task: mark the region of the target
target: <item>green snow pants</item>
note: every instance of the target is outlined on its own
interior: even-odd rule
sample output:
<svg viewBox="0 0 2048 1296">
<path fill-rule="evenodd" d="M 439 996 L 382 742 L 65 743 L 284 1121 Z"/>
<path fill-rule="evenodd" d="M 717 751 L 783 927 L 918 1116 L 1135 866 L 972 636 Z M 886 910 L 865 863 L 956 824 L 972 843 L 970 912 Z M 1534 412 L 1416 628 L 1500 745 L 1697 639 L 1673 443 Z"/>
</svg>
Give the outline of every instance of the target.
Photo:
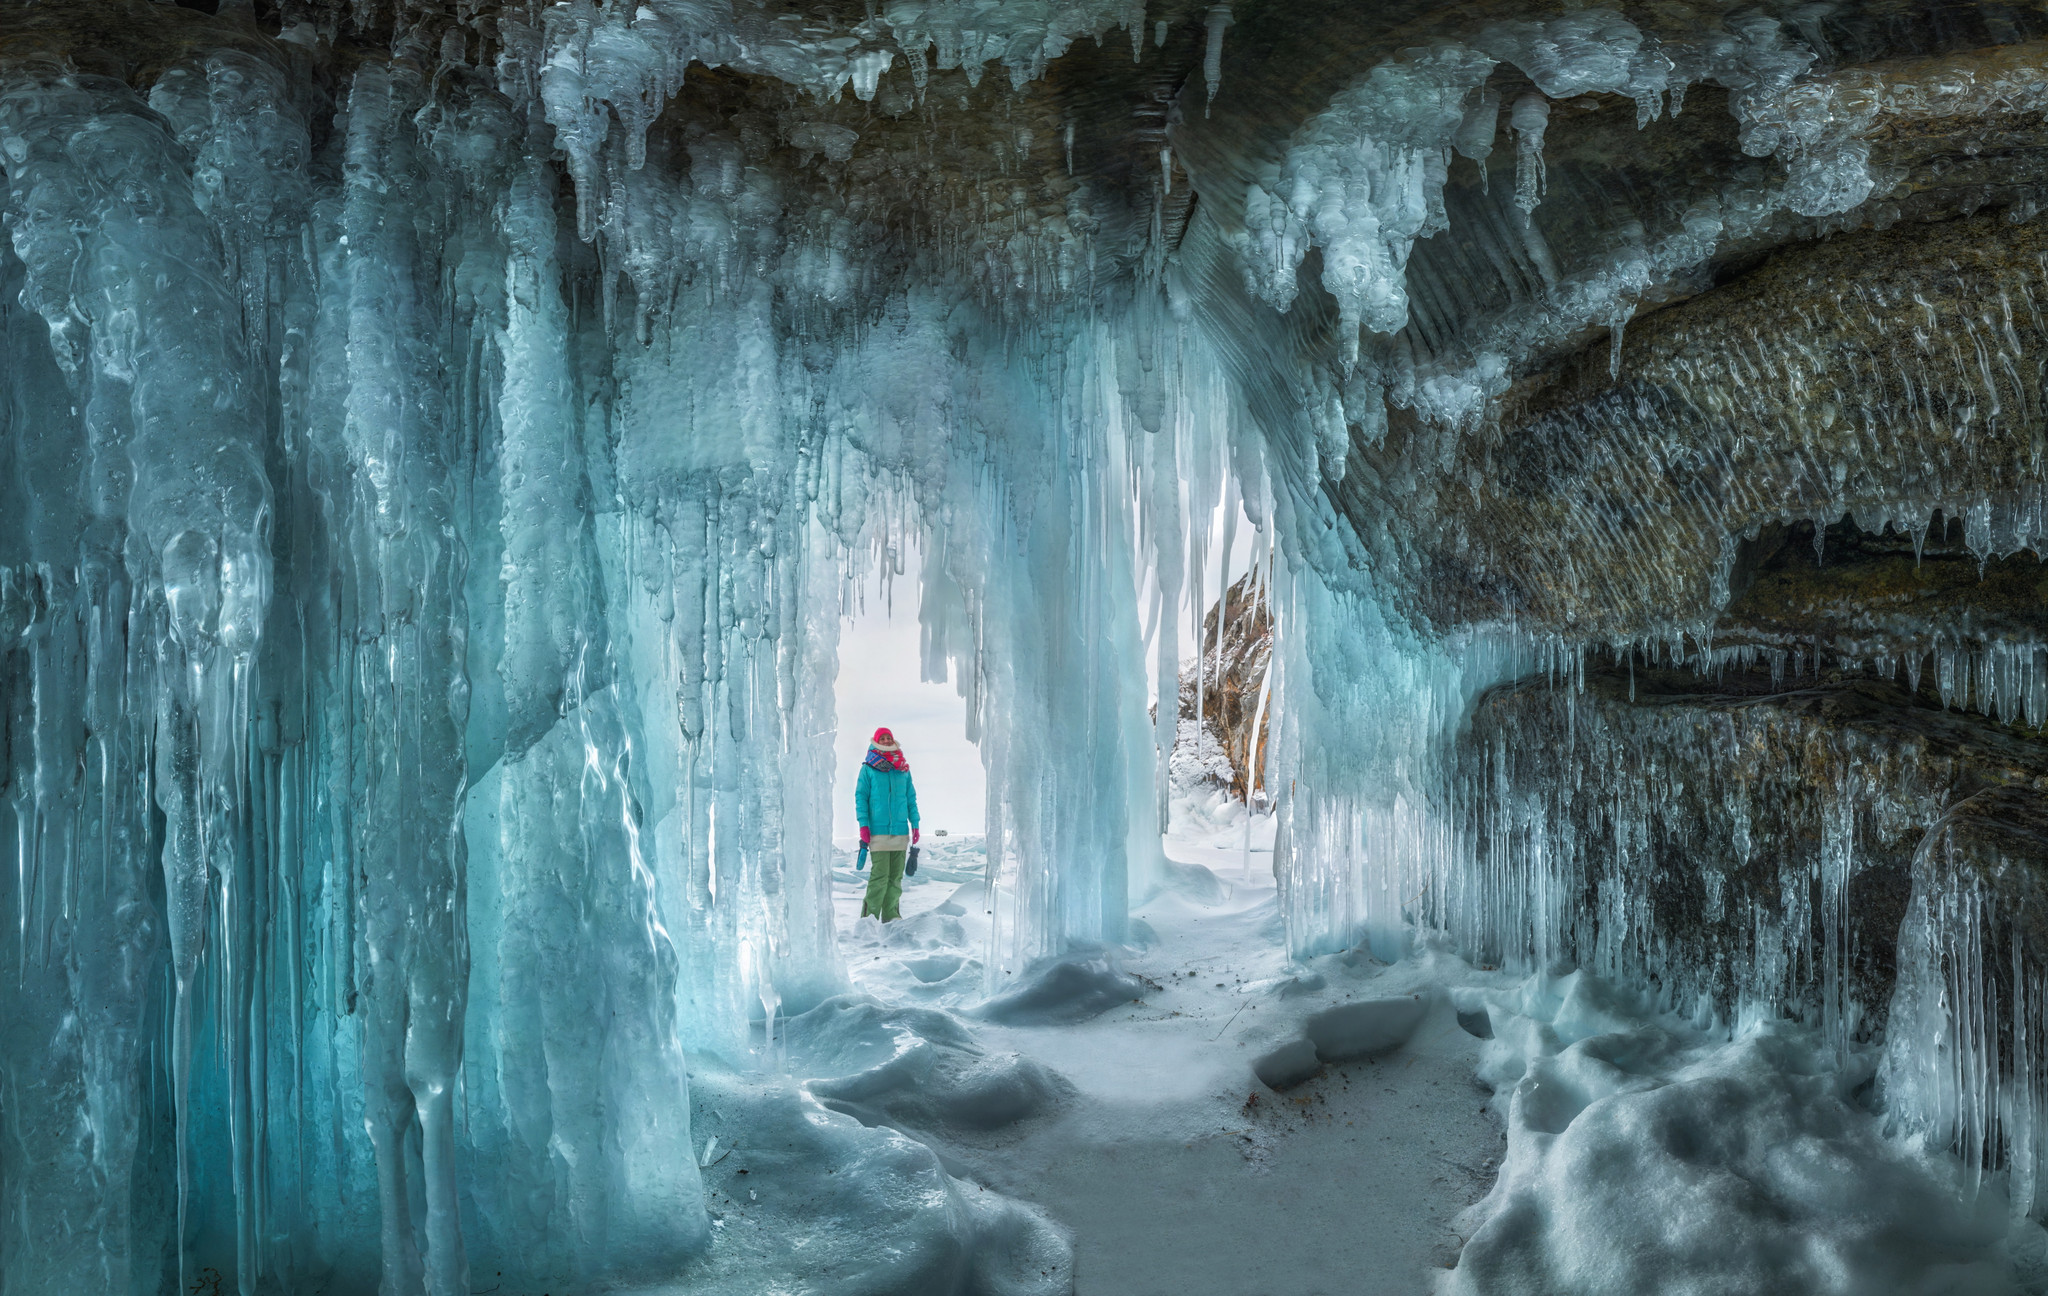
<svg viewBox="0 0 2048 1296">
<path fill-rule="evenodd" d="M 907 850 L 870 851 L 870 877 L 860 916 L 877 916 L 884 922 L 901 918 L 899 906 L 903 888 Z"/>
</svg>

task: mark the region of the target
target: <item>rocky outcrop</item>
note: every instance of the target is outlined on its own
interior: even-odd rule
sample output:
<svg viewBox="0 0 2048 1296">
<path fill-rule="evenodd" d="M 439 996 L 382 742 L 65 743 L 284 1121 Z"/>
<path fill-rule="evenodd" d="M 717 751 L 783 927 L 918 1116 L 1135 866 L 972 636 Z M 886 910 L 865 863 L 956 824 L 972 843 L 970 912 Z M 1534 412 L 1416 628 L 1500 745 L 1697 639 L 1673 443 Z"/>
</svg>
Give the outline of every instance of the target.
<svg viewBox="0 0 2048 1296">
<path fill-rule="evenodd" d="M 1498 425 L 1462 439 L 1436 486 L 1394 467 L 1424 453 L 1434 434 L 1400 419 L 1371 460 L 1379 469 L 1337 488 L 1368 529 L 1390 533 L 1389 517 L 1426 510 L 1440 528 L 1387 561 L 1411 567 L 1415 611 L 1438 627 L 1507 618 L 1574 638 L 1613 642 L 1720 634 L 1739 565 L 1788 525 L 1853 521 L 1863 534 L 1924 532 L 1936 510 L 1960 525 L 1934 542 L 1980 560 L 2043 542 L 2043 382 L 2048 340 L 2036 303 L 2048 303 L 2048 220 L 2013 223 L 2001 215 L 1851 235 L 1785 252 L 1726 285 L 1632 323 L 1614 377 L 1607 348 L 1587 350 L 1558 372 L 1524 382 Z M 1391 485 L 1412 480 L 1420 495 Z"/>
<path fill-rule="evenodd" d="M 1812 522 L 1767 525 L 1738 547 L 1730 574 L 1731 600 L 1716 624 L 1715 641 L 1812 650 L 1816 642 L 1835 655 L 1865 663 L 1884 656 L 1906 662 L 1961 643 L 2048 644 L 2048 567 L 2030 552 L 1992 558 L 1969 550 L 1963 519 L 1938 513 L 1930 527 L 1868 531 L 1847 519 L 1817 531 Z"/>
<path fill-rule="evenodd" d="M 1263 762 L 1271 715 L 1260 716 L 1259 707 L 1272 655 L 1271 614 L 1262 589 L 1248 575 L 1235 582 L 1204 619 L 1203 639 L 1206 649 L 1200 661 L 1184 665 L 1179 685 L 1180 735 L 1176 759 L 1185 751 L 1192 760 L 1213 749 L 1222 761 L 1212 776 L 1225 783 L 1232 798 L 1264 805 Z"/>
</svg>

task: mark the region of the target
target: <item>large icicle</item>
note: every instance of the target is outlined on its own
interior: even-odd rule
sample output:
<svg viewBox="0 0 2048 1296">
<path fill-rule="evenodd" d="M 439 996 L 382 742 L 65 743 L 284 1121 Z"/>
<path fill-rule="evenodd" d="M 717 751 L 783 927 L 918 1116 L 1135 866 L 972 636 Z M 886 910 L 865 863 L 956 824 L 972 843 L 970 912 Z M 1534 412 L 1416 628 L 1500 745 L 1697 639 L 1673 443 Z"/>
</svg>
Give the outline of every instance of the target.
<svg viewBox="0 0 2048 1296">
<path fill-rule="evenodd" d="M 347 770 L 361 966 L 364 1120 L 375 1155 L 382 1230 L 383 1281 L 389 1291 L 454 1296 L 469 1287 L 456 1178 L 456 1102 L 469 971 L 463 909 L 465 842 L 459 826 L 466 785 L 464 732 L 468 685 L 464 655 L 466 550 L 454 526 L 467 452 L 427 368 L 438 323 L 434 302 L 421 292 L 420 258 L 406 188 L 422 87 L 405 73 L 372 66 L 360 71 L 350 92 L 346 180 L 340 216 L 347 337 L 347 390 L 340 429 L 354 484 L 345 559 L 360 619 L 345 664 Z"/>
<path fill-rule="evenodd" d="M 45 317 L 56 362 L 87 409 L 89 435 L 107 451 L 122 447 L 133 470 L 101 458 L 96 505 L 111 522 L 124 508 L 131 536 L 125 563 L 138 595 L 137 628 L 155 647 L 155 793 L 166 820 L 162 860 L 175 995 L 172 1080 L 180 1130 L 178 1200 L 182 1220 L 190 1194 L 182 1141 L 191 1124 L 191 1061 L 203 949 L 217 941 L 227 1020 L 228 1119 L 238 1155 L 232 1169 L 238 1257 L 253 1268 L 257 1235 L 249 1038 L 252 946 L 246 795 L 251 676 L 270 598 L 270 489 L 262 468 L 260 396 L 247 371 L 233 295 L 213 232 L 196 206 L 182 156 L 161 125 L 125 88 L 103 79 L 16 73 L 0 92 L 0 148 L 8 157 L 13 248 L 27 270 L 21 298 Z"/>
</svg>

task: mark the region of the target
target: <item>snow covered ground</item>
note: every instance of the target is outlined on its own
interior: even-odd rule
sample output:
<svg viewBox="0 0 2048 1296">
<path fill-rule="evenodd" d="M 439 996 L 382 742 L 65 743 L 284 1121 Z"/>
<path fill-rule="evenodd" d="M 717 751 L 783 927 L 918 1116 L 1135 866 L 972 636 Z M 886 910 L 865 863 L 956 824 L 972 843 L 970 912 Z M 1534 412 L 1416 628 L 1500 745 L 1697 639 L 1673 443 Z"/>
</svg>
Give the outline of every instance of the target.
<svg viewBox="0 0 2048 1296">
<path fill-rule="evenodd" d="M 2043 1230 L 2029 1219 L 2014 1221 L 1999 1183 L 1974 1183 L 1951 1154 L 1885 1135 L 1880 1118 L 1867 1109 L 1871 1058 L 1831 1059 L 1814 1029 L 1783 1021 L 1755 1023 L 1729 1034 L 1659 1013 L 1645 1000 L 1580 972 L 1505 985 L 1471 981 L 1451 992 L 1467 1020 L 1486 1019 L 1495 1036 L 1483 1050 L 1482 1077 L 1497 1089 L 1509 1130 L 1508 1152 L 1495 1192 L 1458 1222 L 1472 1239 L 1440 1290 L 1452 1296 L 1549 1296 L 1553 1293 L 1648 1293 L 1707 1296 L 1786 1292 L 1863 1296 L 1982 1296 L 2043 1290 Z"/>
<path fill-rule="evenodd" d="M 1040 1117 L 944 1143 L 962 1176 L 1043 1209 L 1072 1239 L 1075 1290 L 1085 1296 L 1297 1296 L 1319 1293 L 1418 1293 L 1458 1252 L 1452 1219 L 1486 1191 L 1503 1146 L 1497 1121 L 1481 1112 L 1489 1094 L 1475 1080 L 1480 1041 L 1460 1029 L 1446 997 L 1434 995 L 1405 1048 L 1332 1066 L 1280 1094 L 1257 1082 L 1252 1065 L 1317 1009 L 1350 1001 L 1411 996 L 1421 984 L 1418 967 L 1387 968 L 1364 958 L 1319 960 L 1316 969 L 1289 968 L 1282 946 L 1270 866 L 1271 822 L 1256 823 L 1250 878 L 1244 877 L 1243 828 L 1232 825 L 1169 838 L 1168 856 L 1184 866 L 1173 884 L 1133 911 L 1143 944 L 1114 960 L 1127 982 L 1114 1007 L 1080 1023 L 1062 1022 L 1059 996 L 1036 1005 L 1044 1024 L 976 1022 L 975 1034 L 992 1053 L 1014 1053 L 1064 1078 L 1064 1093 Z M 863 874 L 836 877 L 844 950 L 858 989 L 879 999 L 974 1012 L 982 997 L 979 957 L 989 922 L 979 884 L 979 841 L 937 841 L 906 891 L 903 921 L 886 926 L 857 918 Z M 1108 996 L 1106 967 L 1073 981 L 1072 996 L 1092 1003 Z"/>
<path fill-rule="evenodd" d="M 857 917 L 865 877 L 845 858 L 834 878 L 842 944 L 856 990 L 784 1025 L 780 1077 L 699 1070 L 692 1094 L 718 1236 L 683 1291 L 831 1294 L 959 1291 L 1006 1296 L 1292 1296 L 1438 1293 L 1442 1296 L 1743 1296 L 1764 1292 L 1952 1296 L 2043 1291 L 2043 1230 L 2011 1216 L 1998 1182 L 1970 1183 L 1953 1155 L 1886 1135 L 1872 1098 L 1870 1057 L 1836 1060 L 1798 1023 L 1755 1023 L 1734 1031 L 1684 1020 L 1583 973 L 1519 978 L 1470 966 L 1428 939 L 1391 967 L 1357 951 L 1291 964 L 1284 954 L 1270 869 L 1271 821 L 1255 821 L 1248 872 L 1241 817 L 1180 807 L 1170 883 L 1134 909 L 1134 945 L 1026 971 L 991 1000 L 981 964 L 989 923 L 978 837 L 932 839 L 896 924 Z M 726 1131 L 747 1131 L 745 1147 L 717 1143 Z"/>
</svg>

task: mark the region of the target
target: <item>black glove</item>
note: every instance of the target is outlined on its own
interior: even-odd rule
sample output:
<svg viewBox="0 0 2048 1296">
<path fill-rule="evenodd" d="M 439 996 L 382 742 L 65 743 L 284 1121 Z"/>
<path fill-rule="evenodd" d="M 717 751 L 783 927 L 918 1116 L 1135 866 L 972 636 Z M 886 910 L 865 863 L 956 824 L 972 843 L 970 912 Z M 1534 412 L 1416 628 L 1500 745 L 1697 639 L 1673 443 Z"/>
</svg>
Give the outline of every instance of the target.
<svg viewBox="0 0 2048 1296">
<path fill-rule="evenodd" d="M 915 874 L 917 870 L 920 847 L 913 844 L 908 850 L 905 868 L 905 875 L 910 876 Z"/>
</svg>

